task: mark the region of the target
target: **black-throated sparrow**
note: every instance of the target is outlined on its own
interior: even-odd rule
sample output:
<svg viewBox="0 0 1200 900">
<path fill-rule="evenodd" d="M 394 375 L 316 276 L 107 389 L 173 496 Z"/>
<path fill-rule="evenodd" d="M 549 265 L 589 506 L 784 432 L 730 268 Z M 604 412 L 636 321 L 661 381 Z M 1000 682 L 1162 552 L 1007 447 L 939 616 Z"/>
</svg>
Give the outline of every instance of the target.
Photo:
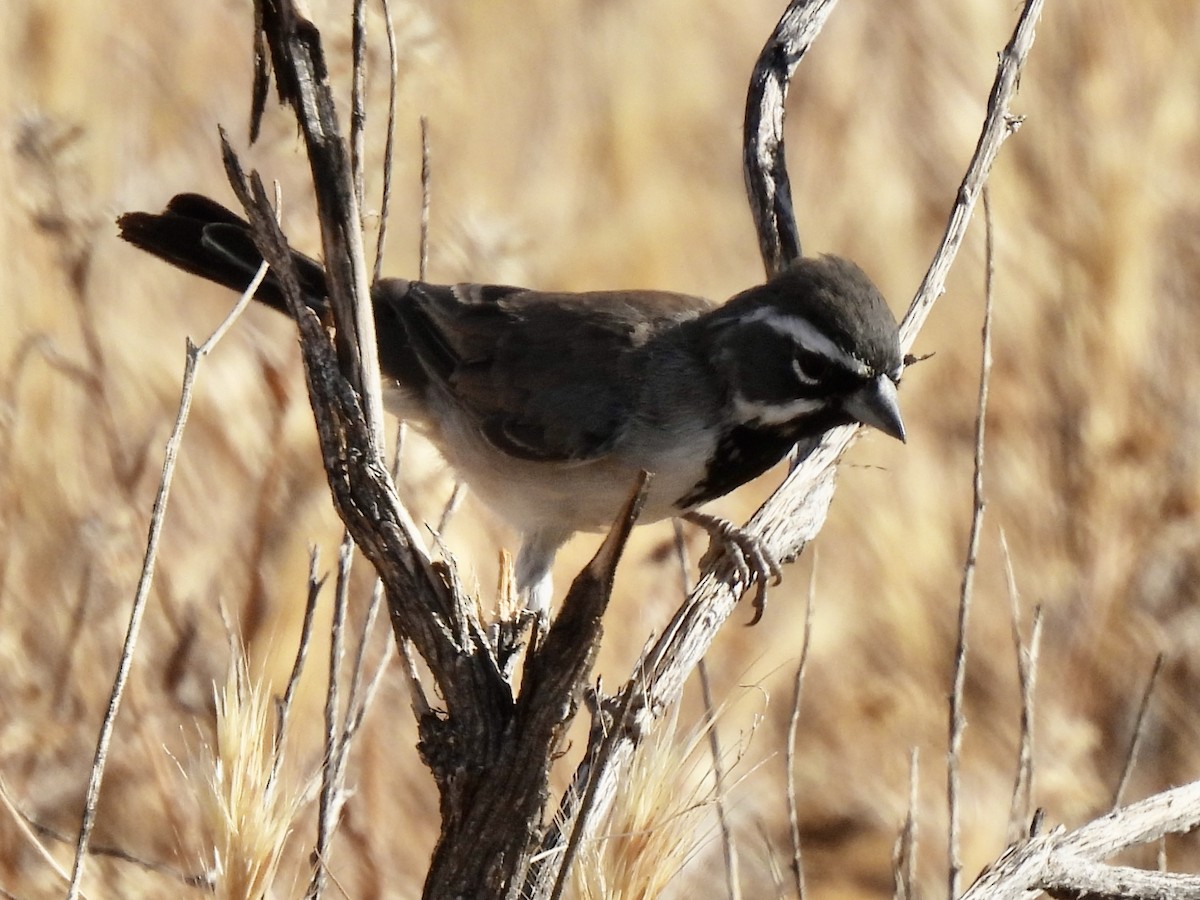
<svg viewBox="0 0 1200 900">
<path fill-rule="evenodd" d="M 550 600 L 550 567 L 557 549 L 575 531 L 607 528 L 642 470 L 654 473 L 641 521 L 688 515 L 712 530 L 713 519 L 693 513 L 694 508 L 747 482 L 778 462 L 798 443 L 807 449 L 832 427 L 859 421 L 903 441 L 905 434 L 895 391 L 903 367 L 895 319 L 872 282 L 855 264 L 834 256 L 802 259 L 786 271 L 718 306 L 698 297 L 658 291 L 540 292 L 505 286 L 466 284 L 447 286 L 384 278 L 372 288 L 385 402 L 390 411 L 424 430 L 465 483 L 522 535 L 515 578 L 531 609 L 546 614 Z M 129 212 L 118 220 L 123 239 L 183 269 L 241 292 L 262 261 L 244 220 L 207 197 L 181 193 L 159 214 Z M 294 252 L 306 303 L 319 313 L 327 313 L 325 274 L 319 262 Z M 268 276 L 256 298 L 286 312 L 280 286 Z"/>
</svg>

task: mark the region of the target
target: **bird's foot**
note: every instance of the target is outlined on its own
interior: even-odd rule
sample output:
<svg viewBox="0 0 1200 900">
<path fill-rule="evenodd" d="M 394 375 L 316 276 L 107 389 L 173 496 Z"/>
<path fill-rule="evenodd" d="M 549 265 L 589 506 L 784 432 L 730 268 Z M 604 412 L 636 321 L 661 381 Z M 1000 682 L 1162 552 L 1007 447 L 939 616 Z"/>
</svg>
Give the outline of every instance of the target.
<svg viewBox="0 0 1200 900">
<path fill-rule="evenodd" d="M 756 581 L 756 588 L 753 600 L 754 615 L 748 626 L 756 625 L 764 614 L 766 603 L 768 582 L 775 585 L 779 584 L 782 578 L 782 571 L 778 563 L 769 553 L 761 540 L 723 518 L 691 510 L 683 515 L 684 519 L 704 529 L 710 536 L 712 544 L 700 564 L 704 565 L 712 553 L 727 553 L 741 578 L 748 584 L 752 579 Z"/>
</svg>

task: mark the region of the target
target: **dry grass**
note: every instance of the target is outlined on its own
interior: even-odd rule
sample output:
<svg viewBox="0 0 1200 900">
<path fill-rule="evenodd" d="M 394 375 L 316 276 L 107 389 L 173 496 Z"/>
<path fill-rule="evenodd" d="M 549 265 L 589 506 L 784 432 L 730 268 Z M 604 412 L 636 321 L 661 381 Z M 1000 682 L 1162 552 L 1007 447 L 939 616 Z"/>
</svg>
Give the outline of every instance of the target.
<svg viewBox="0 0 1200 900">
<path fill-rule="evenodd" d="M 1078 822 L 1111 803 L 1143 684 L 1159 649 L 1167 653 L 1130 798 L 1200 774 L 1200 656 L 1200 366 L 1195 355 L 1200 277 L 1199 9 L 1192 1 L 1057 0 L 1049 5 L 1016 107 L 1028 120 L 1004 151 L 992 185 L 999 258 L 985 522 L 967 672 L 963 854 L 968 878 L 1001 849 L 1015 767 L 1019 702 L 998 529 L 1005 529 L 1024 605 L 1045 604 L 1033 796 L 1052 821 Z M 141 555 L 164 441 L 174 413 L 186 334 L 206 335 L 233 299 L 119 245 L 110 222 L 120 210 L 158 207 L 178 189 L 224 196 L 215 124 L 237 131 L 248 115 L 249 4 L 8 2 L 0 31 L 0 307 L 0 771 L 16 802 L 39 824 L 71 834 Z M 430 116 L 434 165 L 432 278 L 514 281 L 563 289 L 644 285 L 725 296 L 761 276 L 740 182 L 739 131 L 746 76 L 781 0 L 688 4 L 675 0 L 496 0 L 482 4 L 396 3 L 403 62 L 396 198 L 388 271 L 416 269 L 420 113 Z M 916 350 L 937 354 L 908 374 L 902 396 L 911 437 L 907 448 L 869 437 L 852 452 L 825 532 L 796 772 L 810 896 L 821 899 L 890 895 L 890 849 L 907 807 L 909 748 L 921 747 L 921 893 L 938 897 L 944 878 L 943 750 L 957 588 L 970 511 L 971 446 L 982 297 L 982 229 L 977 230 Z M 327 501 L 289 323 L 253 310 L 206 365 L 185 439 L 156 587 L 102 800 L 97 842 L 189 872 L 212 857 L 189 768 L 214 736 L 213 684 L 224 684 L 231 661 L 218 609 L 230 609 L 257 678 L 282 690 L 302 613 L 309 543 L 333 561 L 339 533 Z M 972 145 L 1013 5 L 993 0 L 840 5 L 797 80 L 789 125 L 793 182 L 806 248 L 857 258 L 901 312 L 931 253 Z M 411 716 L 397 675 L 369 715 L 350 766 L 351 799 L 329 864 L 349 897 L 416 897 L 433 837 L 435 790 L 416 757 Z M 719 693 L 753 681 L 771 697 L 745 763 L 766 759 L 734 792 L 745 895 L 772 895 L 770 852 L 787 859 L 782 750 L 809 563 L 800 562 L 756 629 L 728 628 L 710 658 Z M 661 627 L 677 588 L 666 527 L 640 529 L 619 581 L 599 668 L 611 679 L 626 671 L 649 629 Z M 288 232 L 301 247 L 316 246 L 301 154 L 288 116 L 274 113 L 251 160 L 283 183 Z M 22 897 L 61 896 L 61 883 L 10 818 L 0 814 L 0 888 Z M 447 538 L 479 585 L 496 584 L 495 544 L 510 538 L 468 500 Z M 88 869 L 90 897 L 184 893 L 169 876 L 105 856 Z M 410 442 L 404 488 L 418 518 L 435 521 L 451 488 L 434 455 Z M 289 749 L 302 775 L 320 763 L 320 684 L 303 683 Z M 280 861 L 280 897 L 299 891 L 314 830 L 306 809 Z M 720 846 L 710 840 L 670 890 L 711 897 L 720 881 Z M 313 3 L 334 52 L 349 52 L 344 4 Z M 743 515 L 770 487 L 762 483 L 720 505 Z M 584 537 L 562 554 L 564 576 L 594 545 Z M 1196 864 L 1195 849 L 1172 843 L 1171 858 Z"/>
<path fill-rule="evenodd" d="M 225 682 L 215 701 L 215 743 L 198 759 L 201 820 L 213 852 L 206 865 L 217 900 L 233 900 L 271 896 L 289 833 L 305 800 L 305 784 L 291 785 L 283 765 L 286 757 L 287 740 L 275 740 L 276 714 L 274 701 L 267 687 L 250 677 L 244 656 L 235 650 Z"/>
<path fill-rule="evenodd" d="M 740 765 L 753 734 L 753 728 L 738 738 L 721 751 L 722 785 L 716 784 L 709 739 L 709 728 L 720 728 L 727 706 L 691 728 L 681 730 L 675 714 L 664 717 L 634 754 L 599 831 L 601 839 L 584 844 L 572 873 L 577 900 L 644 900 L 660 896 L 674 883 L 686 864 L 719 840 L 715 807 L 719 796 L 727 802 L 738 793 L 738 783 L 747 776 Z M 761 714 L 761 695 L 743 690 L 738 698 L 750 709 L 751 715 Z"/>
</svg>

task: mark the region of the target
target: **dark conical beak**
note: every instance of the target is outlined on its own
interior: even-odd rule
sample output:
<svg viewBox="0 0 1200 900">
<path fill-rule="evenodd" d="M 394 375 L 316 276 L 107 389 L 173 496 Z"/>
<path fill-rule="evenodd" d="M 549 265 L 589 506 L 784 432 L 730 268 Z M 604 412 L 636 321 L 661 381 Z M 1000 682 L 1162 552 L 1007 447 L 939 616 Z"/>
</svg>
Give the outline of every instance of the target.
<svg viewBox="0 0 1200 900">
<path fill-rule="evenodd" d="M 842 404 L 844 411 L 857 421 L 875 428 L 902 442 L 906 442 L 906 434 L 899 407 L 895 384 L 885 375 L 880 375 L 850 395 Z"/>
</svg>

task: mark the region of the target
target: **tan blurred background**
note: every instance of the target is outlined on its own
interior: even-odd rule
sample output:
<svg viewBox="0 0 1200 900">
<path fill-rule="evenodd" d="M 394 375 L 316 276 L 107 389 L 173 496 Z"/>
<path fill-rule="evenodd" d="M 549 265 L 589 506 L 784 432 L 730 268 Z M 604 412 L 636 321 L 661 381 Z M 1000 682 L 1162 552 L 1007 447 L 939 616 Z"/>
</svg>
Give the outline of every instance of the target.
<svg viewBox="0 0 1200 900">
<path fill-rule="evenodd" d="M 1004 149 L 991 183 L 997 248 L 995 354 L 986 477 L 987 507 L 970 635 L 963 779 L 966 879 L 1003 849 L 1015 768 L 1019 704 L 1002 539 L 1006 538 L 1026 631 L 1035 603 L 1046 615 L 1036 696 L 1034 801 L 1053 823 L 1078 824 L 1110 806 L 1155 653 L 1167 654 L 1129 798 L 1200 776 L 1198 689 L 1200 309 L 1200 8 L 1191 0 L 1050 0 L 1014 109 L 1026 122 Z M 253 23 L 249 2 L 8 0 L 0 19 L 0 677 L 0 773 L 14 801 L 38 823 L 71 834 L 137 577 L 165 442 L 175 416 L 186 336 L 204 339 L 234 299 L 118 243 L 112 221 L 123 210 L 160 208 L 174 191 L 199 190 L 230 202 L 219 163 L 218 123 L 245 149 Z M 401 54 L 396 190 L 386 269 L 411 275 L 416 267 L 420 114 L 430 118 L 433 171 L 431 280 L 495 280 L 568 290 L 640 285 L 725 297 L 762 277 L 740 177 L 740 127 L 747 76 L 783 0 L 494 0 L 392 3 Z M 892 846 L 907 807 L 909 750 L 920 748 L 920 882 L 925 896 L 944 895 L 946 703 L 968 521 L 983 282 L 983 229 L 977 220 L 916 352 L 936 354 L 907 374 L 901 396 L 911 439 L 906 447 L 869 434 L 844 462 L 829 524 L 752 630 L 732 620 L 710 655 L 724 742 L 743 751 L 729 799 L 747 897 L 773 896 L 772 866 L 787 869 L 783 747 L 810 577 L 817 610 L 798 738 L 796 781 L 811 898 L 889 896 Z M 213 854 L 199 808 L 217 683 L 230 663 L 222 609 L 246 645 L 254 668 L 279 689 L 294 653 L 310 545 L 320 545 L 323 571 L 335 561 L 339 530 L 327 498 L 290 325 L 268 311 L 252 310 L 203 366 L 177 472 L 151 604 L 111 761 L 95 841 L 194 874 Z M 997 58 L 1015 18 L 1012 2 L 845 2 L 796 76 L 787 131 L 793 184 L 805 249 L 856 258 L 902 314 L 930 259 L 979 129 Z M 346 897 L 417 897 L 435 830 L 436 790 L 417 758 L 406 691 L 396 672 L 371 711 L 351 765 L 352 796 L 330 866 Z M 666 623 L 679 588 L 666 525 L 640 529 L 620 575 L 599 670 L 609 685 L 622 677 L 648 634 Z M 287 230 L 298 247 L 317 248 L 304 155 L 290 115 L 272 106 L 259 144 L 244 157 L 282 185 Z M 495 548 L 513 538 L 468 501 L 446 537 L 486 601 L 495 595 Z M 0 813 L 0 889 L 21 897 L 61 896 L 61 883 L 6 813 Z M 177 881 L 128 862 L 97 859 L 87 885 L 93 898 L 184 895 Z M 436 521 L 452 485 L 430 450 L 409 441 L 403 490 L 419 519 Z M 294 723 L 294 779 L 317 767 L 324 660 L 311 659 Z M 724 896 L 711 807 L 696 825 L 694 857 L 667 896 Z M 378 197 L 385 102 L 383 29 L 372 18 L 371 197 Z M 274 896 L 301 894 L 313 832 L 311 806 L 298 817 Z M 348 4 L 313 3 L 343 87 L 349 48 Z M 777 472 L 716 506 L 743 519 L 779 480 Z M 581 537 L 560 558 L 560 584 L 586 559 L 597 539 Z M 1169 860 L 1194 866 L 1194 848 L 1171 842 Z M 359 616 L 369 579 L 363 565 L 353 612 Z"/>
</svg>

